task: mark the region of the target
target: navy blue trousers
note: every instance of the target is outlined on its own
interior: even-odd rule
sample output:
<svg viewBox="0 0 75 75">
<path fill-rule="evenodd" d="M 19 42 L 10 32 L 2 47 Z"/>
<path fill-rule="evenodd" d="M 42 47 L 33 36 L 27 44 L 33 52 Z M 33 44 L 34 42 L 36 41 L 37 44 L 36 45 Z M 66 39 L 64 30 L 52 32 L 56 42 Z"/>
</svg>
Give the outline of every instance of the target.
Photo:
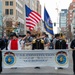
<svg viewBox="0 0 75 75">
<path fill-rule="evenodd" d="M 72 54 L 73 60 L 73 71 L 75 75 L 75 52 L 74 50 Z"/>
<path fill-rule="evenodd" d="M 0 72 L 2 72 L 2 52 L 0 50 Z"/>
</svg>

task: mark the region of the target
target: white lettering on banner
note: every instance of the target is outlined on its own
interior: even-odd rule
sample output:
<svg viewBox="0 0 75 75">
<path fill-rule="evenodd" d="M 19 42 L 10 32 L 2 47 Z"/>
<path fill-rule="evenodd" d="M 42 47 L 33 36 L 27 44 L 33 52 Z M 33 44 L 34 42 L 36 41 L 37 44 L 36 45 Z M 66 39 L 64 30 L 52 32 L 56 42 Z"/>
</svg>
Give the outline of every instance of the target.
<svg viewBox="0 0 75 75">
<path fill-rule="evenodd" d="M 2 51 L 3 63 L 3 68 L 19 67 L 32 67 L 41 66 L 39 67 L 44 66 L 59 67 L 63 67 L 67 68 L 69 64 L 68 61 L 69 63 L 68 56 L 68 50 L 29 50 L 15 51 L 9 50 L 11 51 Z"/>
</svg>

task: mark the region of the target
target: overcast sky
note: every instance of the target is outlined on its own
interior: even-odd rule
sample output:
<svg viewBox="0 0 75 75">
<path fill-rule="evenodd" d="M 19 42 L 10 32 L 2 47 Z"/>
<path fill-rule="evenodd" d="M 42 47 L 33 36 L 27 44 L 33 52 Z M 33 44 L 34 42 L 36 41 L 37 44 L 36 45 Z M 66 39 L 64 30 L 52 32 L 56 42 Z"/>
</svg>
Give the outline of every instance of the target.
<svg viewBox="0 0 75 75">
<path fill-rule="evenodd" d="M 57 8 L 58 8 L 60 12 L 61 9 L 68 9 L 69 5 L 72 1 L 73 0 L 39 0 L 42 6 L 42 17 L 43 19 L 43 15 L 44 11 L 43 13 L 44 6 L 44 4 L 52 20 L 52 22 L 57 22 L 57 17 L 58 15 L 56 9 Z"/>
<path fill-rule="evenodd" d="M 61 11 L 61 9 L 68 9 L 69 5 L 72 1 L 73 0 L 39 0 L 42 6 L 42 20 L 44 16 L 44 4 L 48 12 L 53 23 L 56 22 L 58 24 L 54 27 L 53 28 L 55 34 L 60 32 L 60 27 L 58 30 L 59 24 L 58 25 L 59 21 L 59 14 L 57 14 Z M 58 13 L 57 12 L 56 8 L 58 8 L 59 9 Z"/>
</svg>

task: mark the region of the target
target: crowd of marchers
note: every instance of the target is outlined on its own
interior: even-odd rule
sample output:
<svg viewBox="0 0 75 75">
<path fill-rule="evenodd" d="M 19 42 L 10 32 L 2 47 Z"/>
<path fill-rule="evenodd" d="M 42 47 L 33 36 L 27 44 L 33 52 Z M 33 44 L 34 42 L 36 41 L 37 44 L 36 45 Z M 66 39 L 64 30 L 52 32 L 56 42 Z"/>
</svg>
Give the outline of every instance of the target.
<svg viewBox="0 0 75 75">
<path fill-rule="evenodd" d="M 26 35 L 18 35 L 15 33 L 14 32 L 10 34 L 10 38 L 9 38 L 6 36 L 5 36 L 2 38 L 0 38 L 0 44 L 1 48 L 0 46 L 1 50 L 3 49 L 8 50 L 27 50 L 40 49 L 44 49 L 42 50 L 50 49 L 48 50 L 53 49 L 67 49 L 68 47 L 67 41 L 66 38 L 63 37 L 63 34 L 55 34 L 54 37 L 53 35 L 51 40 L 48 36 L 49 35 L 45 33 L 47 32 L 42 32 L 41 36 L 40 34 L 31 35 L 31 33 L 32 32 L 28 31 L 27 30 Z"/>
<path fill-rule="evenodd" d="M 2 38 L 0 38 L 0 68 L 0 72 L 2 72 L 2 61 L 1 63 L 2 59 L 2 51 L 1 50 L 45 50 L 60 49 L 68 49 L 68 46 L 66 38 L 63 37 L 63 34 L 54 34 L 56 35 L 52 36 L 52 39 L 49 38 L 47 33 L 46 32 L 42 32 L 42 34 L 38 34 L 32 35 L 30 31 L 28 31 L 27 30 L 26 35 L 17 35 L 17 34 L 13 32 L 11 33 L 9 38 L 6 36 L 5 36 Z"/>
</svg>

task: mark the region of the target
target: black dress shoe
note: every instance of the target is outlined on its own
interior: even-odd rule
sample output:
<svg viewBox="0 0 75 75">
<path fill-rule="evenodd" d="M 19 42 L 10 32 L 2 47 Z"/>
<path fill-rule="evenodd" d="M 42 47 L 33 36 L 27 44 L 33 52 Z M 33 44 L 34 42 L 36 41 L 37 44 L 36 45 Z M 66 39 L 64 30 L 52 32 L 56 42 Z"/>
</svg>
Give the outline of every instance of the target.
<svg viewBox="0 0 75 75">
<path fill-rule="evenodd" d="M 40 67 L 35 67 L 35 69 L 40 69 Z"/>
<path fill-rule="evenodd" d="M 1 73 L 3 71 L 0 71 L 0 75 Z"/>
<path fill-rule="evenodd" d="M 2 72 L 2 68 L 0 68 L 0 74 Z"/>
<path fill-rule="evenodd" d="M 60 69 L 64 69 L 61 67 L 57 68 Z"/>
</svg>

